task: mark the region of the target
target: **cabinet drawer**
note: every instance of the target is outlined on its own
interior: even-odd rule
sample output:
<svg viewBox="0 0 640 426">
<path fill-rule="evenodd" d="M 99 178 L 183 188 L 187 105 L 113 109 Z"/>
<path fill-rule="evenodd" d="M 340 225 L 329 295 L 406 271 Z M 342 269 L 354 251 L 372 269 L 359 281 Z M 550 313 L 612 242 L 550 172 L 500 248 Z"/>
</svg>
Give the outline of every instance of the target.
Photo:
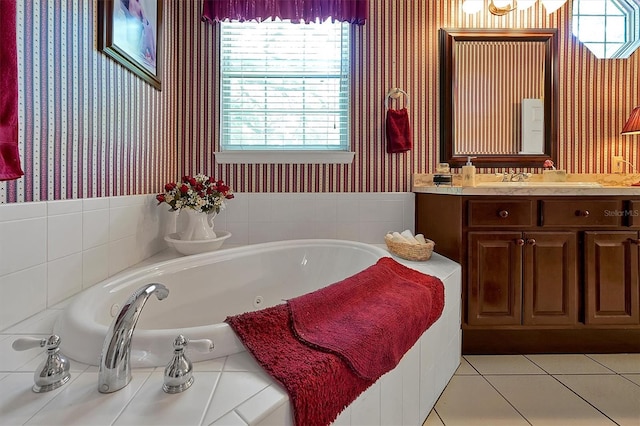
<svg viewBox="0 0 640 426">
<path fill-rule="evenodd" d="M 629 226 L 633 228 L 640 228 L 640 200 L 631 200 L 629 203 L 629 208 L 626 214 L 627 214 L 629 221 Z"/>
<path fill-rule="evenodd" d="M 499 200 L 470 200 L 468 203 L 468 225 L 472 227 L 524 227 L 535 226 L 536 211 L 534 202 L 530 200 L 504 201 Z"/>
<path fill-rule="evenodd" d="M 576 199 L 574 200 L 546 200 L 542 201 L 542 225 L 546 227 L 556 226 L 587 227 L 606 227 L 621 226 L 624 214 L 622 201 L 616 200 L 586 200 Z"/>
</svg>

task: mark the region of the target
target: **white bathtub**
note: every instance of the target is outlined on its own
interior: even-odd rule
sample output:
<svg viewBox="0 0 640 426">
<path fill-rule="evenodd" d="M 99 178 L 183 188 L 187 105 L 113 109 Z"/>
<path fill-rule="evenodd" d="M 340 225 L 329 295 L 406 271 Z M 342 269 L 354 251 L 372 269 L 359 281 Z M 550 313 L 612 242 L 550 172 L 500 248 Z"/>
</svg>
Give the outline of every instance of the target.
<svg viewBox="0 0 640 426">
<path fill-rule="evenodd" d="M 141 314 L 132 341 L 132 366 L 137 367 L 164 366 L 171 358 L 173 351 L 172 343 L 179 333 L 191 339 L 211 339 L 215 346 L 214 351 L 204 354 L 189 350 L 189 356 L 194 362 L 233 354 L 245 349 L 229 326 L 223 322 L 227 316 L 267 307 L 323 287 L 352 275 L 373 264 L 381 257 L 390 255 L 386 250 L 369 244 L 336 240 L 296 240 L 252 245 L 166 261 L 106 280 L 78 295 L 56 322 L 54 332 L 61 336 L 63 353 L 72 359 L 86 364 L 97 365 L 105 336 L 110 323 L 130 294 L 143 285 L 155 282 L 164 284 L 170 291 L 169 296 L 162 302 L 150 296 Z"/>
<path fill-rule="evenodd" d="M 164 283 L 171 291 L 163 302 L 151 296 L 145 306 L 134 334 L 134 365 L 159 365 L 153 370 L 134 370 L 134 378 L 147 375 L 138 391 L 118 392 L 121 404 L 111 411 L 118 413 L 107 424 L 162 424 L 167 422 L 167 413 L 172 410 L 180 411 L 181 424 L 206 424 L 212 426 L 239 424 L 253 426 L 292 425 L 292 412 L 286 391 L 266 374 L 246 352 L 224 320 L 226 316 L 269 306 L 340 280 L 373 264 L 381 257 L 390 255 L 384 247 L 337 240 L 301 240 L 259 244 L 161 262 L 124 273 L 80 293 L 59 318 L 53 330 L 62 337 L 62 351 L 70 358 L 90 364 L 97 364 L 105 335 L 117 305 L 122 304 L 137 287 L 152 282 Z M 394 369 L 384 375 L 341 412 L 333 425 L 362 425 L 421 424 L 459 365 L 461 349 L 460 318 L 461 266 L 435 253 L 429 262 L 411 262 L 396 258 L 401 263 L 416 270 L 439 277 L 445 285 L 445 306 L 442 315 L 419 339 Z M 217 349 L 207 355 L 189 352 L 192 360 L 231 355 L 211 362 L 196 363 L 194 388 L 178 395 L 164 394 L 161 390 L 164 367 L 172 355 L 172 342 L 179 332 L 191 338 L 211 338 Z M 64 407 L 95 407 L 96 403 L 113 397 L 97 392 L 97 371 L 88 369 L 68 385 L 64 393 Z M 100 416 L 74 411 L 73 420 L 64 424 L 89 424 L 106 422 Z M 49 403 L 39 414 L 44 419 L 55 418 L 57 404 Z"/>
</svg>

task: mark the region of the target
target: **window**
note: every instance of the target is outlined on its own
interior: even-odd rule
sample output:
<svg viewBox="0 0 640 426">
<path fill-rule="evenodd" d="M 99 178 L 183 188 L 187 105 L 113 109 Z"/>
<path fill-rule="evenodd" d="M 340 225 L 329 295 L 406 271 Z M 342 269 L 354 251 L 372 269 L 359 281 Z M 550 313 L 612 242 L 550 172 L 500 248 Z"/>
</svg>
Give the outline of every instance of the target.
<svg viewBox="0 0 640 426">
<path fill-rule="evenodd" d="M 573 33 L 597 58 L 628 58 L 640 45 L 640 6 L 632 0 L 575 0 L 573 7 Z"/>
<path fill-rule="evenodd" d="M 349 45 L 349 24 L 328 22 L 296 25 L 288 21 L 271 20 L 260 22 L 224 22 L 220 24 L 220 139 L 221 153 L 216 154 L 216 162 L 237 162 L 233 161 L 219 161 L 239 153 L 266 154 L 266 158 L 272 158 L 274 153 L 296 153 L 298 158 L 309 158 L 310 152 L 343 153 L 349 151 Z M 265 161 L 258 162 L 310 162 L 306 161 Z M 345 162 L 328 160 L 319 162 Z"/>
</svg>

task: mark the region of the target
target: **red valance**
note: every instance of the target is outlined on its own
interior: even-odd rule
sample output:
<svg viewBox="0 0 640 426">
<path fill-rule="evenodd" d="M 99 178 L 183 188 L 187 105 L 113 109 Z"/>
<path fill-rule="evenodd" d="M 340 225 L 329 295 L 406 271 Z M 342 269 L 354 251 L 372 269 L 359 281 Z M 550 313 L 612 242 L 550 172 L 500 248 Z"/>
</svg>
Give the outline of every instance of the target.
<svg viewBox="0 0 640 426">
<path fill-rule="evenodd" d="M 218 22 L 226 20 L 233 20 L 244 21 L 255 20 L 259 22 L 269 18 L 289 19 L 295 22 L 314 22 L 318 20 L 323 21 L 331 17 L 333 21 L 348 22 L 352 24 L 363 25 L 366 21 L 368 10 L 368 0 L 203 0 L 203 21 Z"/>
</svg>

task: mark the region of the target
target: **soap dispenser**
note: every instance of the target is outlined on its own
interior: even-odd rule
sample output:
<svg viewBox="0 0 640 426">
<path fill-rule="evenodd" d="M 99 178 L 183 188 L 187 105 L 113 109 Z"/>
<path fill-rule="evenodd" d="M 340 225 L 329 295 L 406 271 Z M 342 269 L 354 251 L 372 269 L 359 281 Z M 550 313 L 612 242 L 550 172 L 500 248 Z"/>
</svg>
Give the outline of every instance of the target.
<svg viewBox="0 0 640 426">
<path fill-rule="evenodd" d="M 462 168 L 462 187 L 475 187 L 475 181 L 476 167 L 472 164 L 471 160 L 476 157 L 467 156 L 467 162 Z"/>
</svg>

